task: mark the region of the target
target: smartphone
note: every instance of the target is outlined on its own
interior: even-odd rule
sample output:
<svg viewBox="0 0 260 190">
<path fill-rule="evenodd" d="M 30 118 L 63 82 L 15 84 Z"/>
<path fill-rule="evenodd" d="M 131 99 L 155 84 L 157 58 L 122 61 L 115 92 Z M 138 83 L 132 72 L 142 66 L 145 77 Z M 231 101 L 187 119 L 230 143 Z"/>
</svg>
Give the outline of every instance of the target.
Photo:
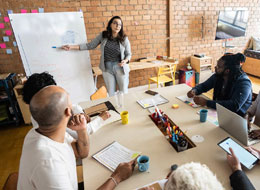
<svg viewBox="0 0 260 190">
<path fill-rule="evenodd" d="M 228 137 L 227 138 L 218 143 L 218 147 L 219 146 L 225 151 L 229 154 L 231 154 L 229 150 L 229 148 L 230 146 L 233 150 L 235 154 L 243 166 L 244 166 L 248 169 L 254 168 L 252 167 L 258 162 L 258 158 L 249 152 L 244 148 L 233 140 L 232 138 Z"/>
<path fill-rule="evenodd" d="M 144 92 L 151 95 L 155 95 L 159 93 L 154 91 L 148 90 Z"/>
</svg>

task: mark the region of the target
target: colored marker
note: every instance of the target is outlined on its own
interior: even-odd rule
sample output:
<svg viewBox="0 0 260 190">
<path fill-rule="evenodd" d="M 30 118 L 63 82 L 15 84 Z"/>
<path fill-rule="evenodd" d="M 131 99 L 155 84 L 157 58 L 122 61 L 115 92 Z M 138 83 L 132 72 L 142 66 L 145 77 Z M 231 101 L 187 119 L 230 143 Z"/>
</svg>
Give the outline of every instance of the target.
<svg viewBox="0 0 260 190">
<path fill-rule="evenodd" d="M 58 49 L 62 47 L 52 46 L 52 48 L 57 48 Z"/>
</svg>

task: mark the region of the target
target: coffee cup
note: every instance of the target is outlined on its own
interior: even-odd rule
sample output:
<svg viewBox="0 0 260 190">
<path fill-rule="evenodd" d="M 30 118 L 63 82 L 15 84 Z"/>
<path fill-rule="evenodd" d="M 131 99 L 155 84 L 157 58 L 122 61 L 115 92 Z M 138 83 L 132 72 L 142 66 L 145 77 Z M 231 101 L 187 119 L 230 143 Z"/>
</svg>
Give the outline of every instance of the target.
<svg viewBox="0 0 260 190">
<path fill-rule="evenodd" d="M 148 170 L 149 168 L 149 157 L 144 155 L 142 155 L 137 158 L 138 167 L 139 171 L 144 172 Z"/>
<path fill-rule="evenodd" d="M 201 109 L 200 112 L 200 122 L 205 122 L 207 119 L 208 110 L 206 109 Z"/>
</svg>

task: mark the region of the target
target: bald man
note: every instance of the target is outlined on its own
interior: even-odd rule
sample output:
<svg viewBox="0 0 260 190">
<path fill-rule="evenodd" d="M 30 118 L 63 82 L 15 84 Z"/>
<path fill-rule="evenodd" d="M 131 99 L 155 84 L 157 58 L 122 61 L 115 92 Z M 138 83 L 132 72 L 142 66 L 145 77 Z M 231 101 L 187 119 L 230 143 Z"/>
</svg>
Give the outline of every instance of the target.
<svg viewBox="0 0 260 190">
<path fill-rule="evenodd" d="M 78 189 L 76 170 L 76 163 L 75 156 L 77 157 L 84 158 L 88 156 L 89 148 L 89 141 L 88 134 L 86 130 L 86 118 L 81 114 L 73 115 L 72 110 L 72 105 L 69 96 L 65 90 L 57 86 L 49 86 L 42 89 L 34 95 L 30 103 L 30 110 L 33 117 L 39 125 L 38 129 L 32 128 L 25 137 L 20 164 L 18 182 L 18 189 L 24 190 L 35 189 L 56 189 L 54 190 Z M 131 176 L 135 165 L 135 161 L 132 162 L 120 164 L 113 174 L 111 176 L 99 189 L 113 189 L 117 184 Z M 75 140 L 66 132 L 67 123 L 73 119 L 73 121 L 69 126 L 72 130 L 76 131 L 79 139 Z"/>
</svg>

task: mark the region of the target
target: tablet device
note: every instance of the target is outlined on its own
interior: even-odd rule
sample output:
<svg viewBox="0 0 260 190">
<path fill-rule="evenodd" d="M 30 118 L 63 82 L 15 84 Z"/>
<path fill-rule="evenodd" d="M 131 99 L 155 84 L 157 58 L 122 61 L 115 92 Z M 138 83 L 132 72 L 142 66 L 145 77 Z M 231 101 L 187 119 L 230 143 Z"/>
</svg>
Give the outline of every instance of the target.
<svg viewBox="0 0 260 190">
<path fill-rule="evenodd" d="M 229 137 L 227 137 L 227 138 L 218 143 L 218 147 L 219 146 L 229 154 L 231 154 L 229 150 L 229 148 L 230 146 L 233 150 L 238 159 L 239 159 L 240 163 L 248 169 L 250 169 L 258 162 L 258 158 L 249 152 L 244 148 Z"/>
</svg>

